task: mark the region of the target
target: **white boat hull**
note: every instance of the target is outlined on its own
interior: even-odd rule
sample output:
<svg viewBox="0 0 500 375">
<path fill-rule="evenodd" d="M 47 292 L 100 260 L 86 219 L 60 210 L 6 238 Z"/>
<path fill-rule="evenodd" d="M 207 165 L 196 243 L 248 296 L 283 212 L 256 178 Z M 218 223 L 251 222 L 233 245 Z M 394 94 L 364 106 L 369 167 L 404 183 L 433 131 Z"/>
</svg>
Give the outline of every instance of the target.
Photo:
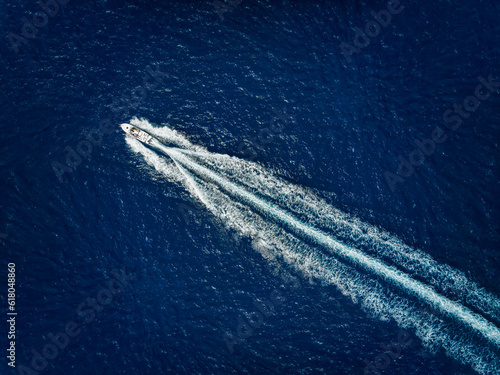
<svg viewBox="0 0 500 375">
<path fill-rule="evenodd" d="M 146 144 L 151 144 L 153 139 L 153 137 L 148 133 L 136 127 L 129 124 L 121 124 L 120 126 L 124 131 L 126 133 L 130 135 L 140 141 Z"/>
</svg>

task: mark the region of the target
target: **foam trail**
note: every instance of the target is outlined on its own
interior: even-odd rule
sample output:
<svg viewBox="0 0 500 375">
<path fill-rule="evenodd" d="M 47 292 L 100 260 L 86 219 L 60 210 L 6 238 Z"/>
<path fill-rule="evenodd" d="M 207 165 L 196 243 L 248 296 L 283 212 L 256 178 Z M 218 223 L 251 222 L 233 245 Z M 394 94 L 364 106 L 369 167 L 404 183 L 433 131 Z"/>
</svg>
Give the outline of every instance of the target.
<svg viewBox="0 0 500 375">
<path fill-rule="evenodd" d="M 233 194 L 285 224 L 300 235 L 314 240 L 319 244 L 332 249 L 336 255 L 340 256 L 346 260 L 374 273 L 381 276 L 431 305 L 448 314 L 453 315 L 482 334 L 488 339 L 500 347 L 500 331 L 492 324 L 485 319 L 462 306 L 438 294 L 434 290 L 418 281 L 414 280 L 404 273 L 368 256 L 363 254 L 355 249 L 344 245 L 334 240 L 325 234 L 298 220 L 281 209 L 251 194 L 234 184 L 222 178 L 208 169 L 193 162 L 184 156 L 181 151 L 160 146 L 160 148 L 177 163 L 210 179 L 225 188 L 227 192 Z"/>
<path fill-rule="evenodd" d="M 219 174 L 224 174 L 224 170 L 229 165 L 232 171 L 225 176 L 231 178 L 235 170 L 239 170 L 238 175 L 238 183 L 244 186 L 260 196 L 265 196 L 268 201 L 273 197 L 273 202 L 299 217 L 307 215 L 304 219 L 313 227 L 321 229 L 341 242 L 348 243 L 355 243 L 355 247 L 386 262 L 395 264 L 405 272 L 420 278 L 424 278 L 427 283 L 441 292 L 449 294 L 462 303 L 471 305 L 475 309 L 499 322 L 500 322 L 500 300 L 467 279 L 464 274 L 446 265 L 439 264 L 424 252 L 410 248 L 394 237 L 345 214 L 331 207 L 328 203 L 317 198 L 309 191 L 282 181 L 273 176 L 254 163 L 247 162 L 228 156 L 188 150 L 182 150 L 183 154 L 189 155 L 197 162 L 208 166 Z"/>
<path fill-rule="evenodd" d="M 215 215 L 243 235 L 253 238 L 253 247 L 269 260 L 281 259 L 307 275 L 337 286 L 343 293 L 362 305 L 364 309 L 380 319 L 394 319 L 402 328 L 413 328 L 425 346 L 431 350 L 442 348 L 451 356 L 464 363 L 468 363 L 478 372 L 484 374 L 498 373 L 500 366 L 498 353 L 500 346 L 500 330 L 486 316 L 495 321 L 500 315 L 500 302 L 497 298 L 467 279 L 464 274 L 445 265 L 439 264 L 422 251 L 408 247 L 395 238 L 336 210 L 307 189 L 295 186 L 278 178 L 256 164 L 225 155 L 211 153 L 201 147 L 192 145 L 185 137 L 167 128 L 156 128 L 144 120 L 133 119 L 133 124 L 176 147 L 167 147 L 158 142 L 155 146 L 170 157 L 162 157 L 130 137 L 126 141 L 135 153 L 139 153 L 164 177 L 183 186 L 196 197 Z M 419 310 L 416 302 L 426 304 L 443 314 L 439 316 L 428 311 Z M 459 301 L 451 301 L 449 295 Z M 319 246 L 309 245 L 312 241 Z"/>
</svg>

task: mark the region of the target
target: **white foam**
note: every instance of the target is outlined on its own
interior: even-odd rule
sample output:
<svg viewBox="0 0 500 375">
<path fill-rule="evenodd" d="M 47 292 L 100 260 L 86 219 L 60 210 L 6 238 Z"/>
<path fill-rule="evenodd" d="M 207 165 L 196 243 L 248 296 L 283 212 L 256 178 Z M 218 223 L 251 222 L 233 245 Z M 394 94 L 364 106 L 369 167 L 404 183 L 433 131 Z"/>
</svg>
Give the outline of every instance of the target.
<svg viewBox="0 0 500 375">
<path fill-rule="evenodd" d="M 134 125 L 146 131 L 150 134 L 161 140 L 163 140 L 184 149 L 189 150 L 195 151 L 206 152 L 206 149 L 200 146 L 194 145 L 184 136 L 174 130 L 167 127 L 156 127 L 151 124 L 147 120 L 141 119 L 135 117 L 131 119 L 130 124 Z"/>
<path fill-rule="evenodd" d="M 431 351 L 443 348 L 451 356 L 464 363 L 468 363 L 480 373 L 496 373 L 500 367 L 498 352 L 500 345 L 500 330 L 486 318 L 500 316 L 500 300 L 467 279 L 463 273 L 448 266 L 439 264 L 422 251 L 408 247 L 396 238 L 335 209 L 306 189 L 288 183 L 256 164 L 225 155 L 209 153 L 204 148 L 192 145 L 185 137 L 167 127 L 155 128 L 145 120 L 134 119 L 135 125 L 181 148 L 171 148 L 158 144 L 158 149 L 169 155 L 174 163 L 130 139 L 126 140 L 134 152 L 142 154 L 146 161 L 169 180 L 181 184 L 216 216 L 243 236 L 253 237 L 253 248 L 269 260 L 280 259 L 304 273 L 325 283 L 336 285 L 342 293 L 363 306 L 366 311 L 382 320 L 393 319 L 402 327 L 413 329 Z M 415 299 L 443 313 L 439 317 L 415 307 Z M 321 245 L 324 251 L 308 245 L 303 238 Z M 445 296 L 451 291 L 461 299 L 455 302 Z M 425 283 L 414 280 L 413 275 L 418 275 Z M 472 312 L 467 306 L 477 309 L 481 315 Z"/>
</svg>

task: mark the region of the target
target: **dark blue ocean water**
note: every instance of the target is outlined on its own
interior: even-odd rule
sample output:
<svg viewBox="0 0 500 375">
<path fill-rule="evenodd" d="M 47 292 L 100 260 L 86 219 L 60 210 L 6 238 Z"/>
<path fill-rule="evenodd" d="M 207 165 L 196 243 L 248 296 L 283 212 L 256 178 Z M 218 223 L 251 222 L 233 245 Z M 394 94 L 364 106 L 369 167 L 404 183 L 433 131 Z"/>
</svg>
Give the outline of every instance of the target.
<svg viewBox="0 0 500 375">
<path fill-rule="evenodd" d="M 348 62 L 339 44 L 354 44 L 355 29 L 374 19 L 370 12 L 388 8 L 384 1 L 242 1 L 218 12 L 210 1 L 68 1 L 16 54 L 7 35 L 21 34 L 25 16 L 33 23 L 33 14 L 42 10 L 34 1 L 1 1 L 0 85 L 1 177 L 0 216 L 2 321 L 7 320 L 7 262 L 16 264 L 16 370 L 9 367 L 4 354 L 0 362 L 0 374 L 19 374 L 21 364 L 34 371 L 30 361 L 71 321 L 78 325 L 79 333 L 47 355 L 54 358 L 36 363 L 40 374 L 275 374 L 363 374 L 366 364 L 384 352 L 380 345 L 396 341 L 401 331 L 395 323 L 376 320 L 334 288 L 297 274 L 298 288 L 285 284 L 270 264 L 247 241 L 239 240 L 184 190 L 152 176 L 144 162 L 129 153 L 118 125 L 134 116 L 170 126 L 211 151 L 255 161 L 299 185 L 315 189 L 334 206 L 377 227 L 384 228 L 411 245 L 456 268 L 494 294 L 500 295 L 499 226 L 499 178 L 500 93 L 494 92 L 463 116 L 461 127 L 452 131 L 442 115 L 474 93 L 480 76 L 500 81 L 500 3 L 493 1 L 400 1 L 404 9 Z M 469 366 L 460 364 L 440 350 L 430 353 L 410 330 L 411 343 L 379 374 L 475 374 Z M 392 192 L 383 173 L 398 171 L 398 155 L 408 159 L 418 140 L 429 139 L 437 126 L 447 137 L 404 182 L 398 182 Z M 246 339 L 234 345 L 232 354 L 222 335 L 236 335 L 241 319 L 256 311 L 254 299 L 268 299 L 278 295 L 274 314 L 244 333 Z M 110 302 L 103 288 L 123 270 L 132 277 Z M 92 317 L 87 298 L 99 298 L 107 303 Z M 7 352 L 7 322 L 0 327 L 2 352 Z M 95 144 L 82 142 L 90 132 Z"/>
</svg>

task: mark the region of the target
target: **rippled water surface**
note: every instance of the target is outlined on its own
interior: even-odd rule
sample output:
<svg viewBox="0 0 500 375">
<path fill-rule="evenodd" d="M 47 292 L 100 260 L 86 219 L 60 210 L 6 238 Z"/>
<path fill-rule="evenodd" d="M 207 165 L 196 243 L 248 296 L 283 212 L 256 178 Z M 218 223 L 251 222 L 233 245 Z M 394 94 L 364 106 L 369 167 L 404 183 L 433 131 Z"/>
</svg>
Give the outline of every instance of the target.
<svg viewBox="0 0 500 375">
<path fill-rule="evenodd" d="M 81 374 L 275 374 L 459 374 L 496 373 L 499 349 L 494 332 L 500 327 L 498 167 L 500 52 L 499 3 L 492 1 L 401 1 L 388 20 L 388 2 L 240 1 L 224 7 L 216 2 L 105 1 L 87 2 L 72 0 L 48 16 L 33 39 L 22 18 L 40 26 L 46 18 L 33 18 L 42 8 L 33 1 L 1 1 L 0 85 L 1 151 L 0 238 L 4 280 L 7 285 L 7 262 L 16 264 L 16 370 L 3 357 L 0 373 Z M 163 149 L 145 147 L 124 134 L 118 124 L 131 121 L 161 139 Z M 398 269 L 427 290 L 421 294 L 409 292 L 390 270 Z M 342 245 L 334 251 L 304 229 L 314 228 Z M 345 259 L 343 249 L 353 249 L 377 263 Z M 2 324 L 2 348 L 9 348 L 6 323 Z M 367 26 L 368 42 L 355 30 Z M 486 320 L 490 329 L 469 324 Z M 2 309 L 7 309 L 7 293 L 2 293 Z M 454 306 L 467 308 L 466 319 Z M 433 301 L 434 292 L 445 298 Z M 351 56 L 346 48 L 359 48 Z M 387 26 L 370 23 L 376 18 Z"/>
</svg>

